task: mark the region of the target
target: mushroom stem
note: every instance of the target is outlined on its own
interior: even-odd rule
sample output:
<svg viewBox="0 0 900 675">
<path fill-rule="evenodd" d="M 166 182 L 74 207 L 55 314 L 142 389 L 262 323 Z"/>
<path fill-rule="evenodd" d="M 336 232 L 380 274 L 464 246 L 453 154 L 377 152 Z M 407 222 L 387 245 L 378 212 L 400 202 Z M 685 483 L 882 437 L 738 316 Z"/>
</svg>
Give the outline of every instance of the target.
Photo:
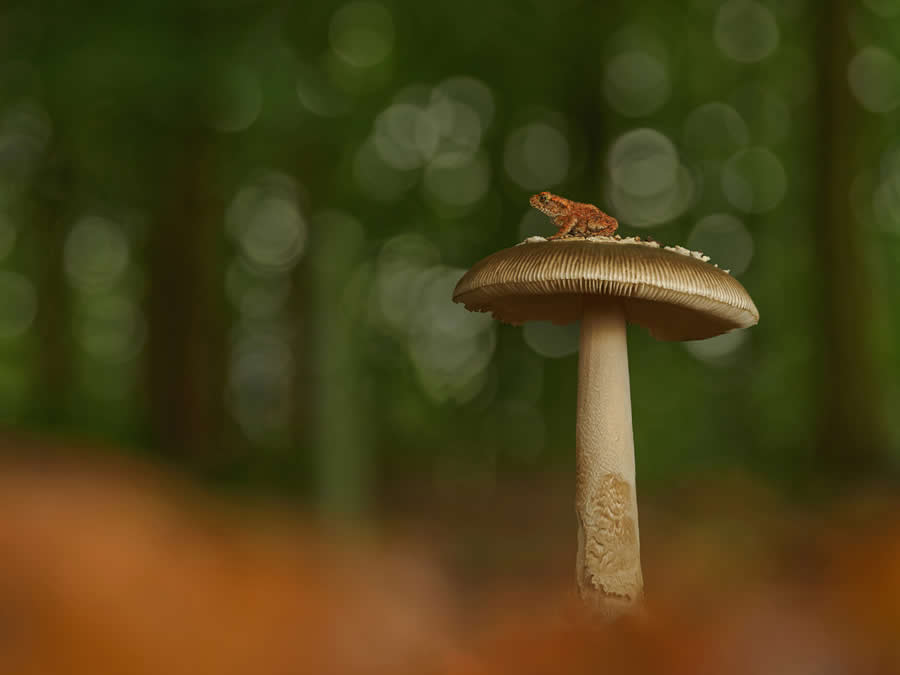
<svg viewBox="0 0 900 675">
<path fill-rule="evenodd" d="M 576 433 L 576 512 L 578 524 L 578 549 L 576 565 L 576 577 L 580 597 L 590 609 L 611 618 L 624 612 L 641 598 L 643 583 L 640 561 L 631 406 L 626 337 L 626 324 L 623 306 L 613 299 L 596 296 L 585 296 L 581 324 Z"/>
</svg>

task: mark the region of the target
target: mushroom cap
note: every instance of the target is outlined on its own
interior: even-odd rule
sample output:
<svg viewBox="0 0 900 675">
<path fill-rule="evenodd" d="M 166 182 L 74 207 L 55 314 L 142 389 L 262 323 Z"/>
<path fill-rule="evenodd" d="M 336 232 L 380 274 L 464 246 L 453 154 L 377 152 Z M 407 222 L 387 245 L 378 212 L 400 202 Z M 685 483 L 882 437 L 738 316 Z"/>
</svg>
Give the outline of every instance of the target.
<svg viewBox="0 0 900 675">
<path fill-rule="evenodd" d="M 519 324 L 531 320 L 543 320 L 562 325 L 581 319 L 584 296 L 606 296 L 623 304 L 627 321 L 646 327 L 655 338 L 665 341 L 704 339 L 757 324 L 759 317 L 758 310 L 744 287 L 727 272 L 691 255 L 633 241 L 599 237 L 592 239 L 567 239 L 531 241 L 497 252 L 478 262 L 460 279 L 452 297 L 471 311 L 491 312 L 495 318 L 506 323 Z"/>
</svg>

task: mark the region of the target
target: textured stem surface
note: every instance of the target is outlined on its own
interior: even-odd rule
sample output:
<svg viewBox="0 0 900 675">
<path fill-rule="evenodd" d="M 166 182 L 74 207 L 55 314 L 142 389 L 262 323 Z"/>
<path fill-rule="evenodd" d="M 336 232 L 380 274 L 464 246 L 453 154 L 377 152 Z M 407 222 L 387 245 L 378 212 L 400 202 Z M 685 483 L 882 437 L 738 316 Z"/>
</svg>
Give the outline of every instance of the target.
<svg viewBox="0 0 900 675">
<path fill-rule="evenodd" d="M 587 296 L 585 300 L 581 328 L 576 435 L 576 513 L 578 521 L 578 547 L 576 574 L 579 595 L 589 607 L 608 616 L 615 616 L 625 611 L 641 597 L 643 585 L 640 558 L 630 391 L 624 311 L 620 304 L 610 300 Z"/>
</svg>

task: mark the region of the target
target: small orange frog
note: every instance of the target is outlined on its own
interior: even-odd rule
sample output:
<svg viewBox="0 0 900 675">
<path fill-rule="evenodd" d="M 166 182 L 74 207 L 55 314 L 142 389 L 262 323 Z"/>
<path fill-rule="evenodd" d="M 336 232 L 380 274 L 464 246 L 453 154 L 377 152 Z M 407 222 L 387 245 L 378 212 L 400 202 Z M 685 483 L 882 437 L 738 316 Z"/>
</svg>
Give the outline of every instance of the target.
<svg viewBox="0 0 900 675">
<path fill-rule="evenodd" d="M 572 234 L 585 237 L 592 236 L 611 236 L 618 228 L 618 221 L 605 213 L 595 206 L 590 204 L 575 202 L 545 191 L 534 195 L 530 199 L 530 205 L 552 218 L 553 222 L 559 229 L 550 239 L 556 239 Z"/>
</svg>

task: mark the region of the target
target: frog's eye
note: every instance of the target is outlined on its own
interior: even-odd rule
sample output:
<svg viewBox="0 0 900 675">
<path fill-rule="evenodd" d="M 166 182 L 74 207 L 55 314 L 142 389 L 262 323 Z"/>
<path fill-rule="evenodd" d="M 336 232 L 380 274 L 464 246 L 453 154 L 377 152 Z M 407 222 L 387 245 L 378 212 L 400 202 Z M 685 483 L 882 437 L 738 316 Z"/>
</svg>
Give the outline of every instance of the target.
<svg viewBox="0 0 900 675">
<path fill-rule="evenodd" d="M 550 197 L 549 193 L 545 192 L 544 192 L 540 194 L 540 200 L 545 203 L 549 202 L 550 201 Z"/>
</svg>

